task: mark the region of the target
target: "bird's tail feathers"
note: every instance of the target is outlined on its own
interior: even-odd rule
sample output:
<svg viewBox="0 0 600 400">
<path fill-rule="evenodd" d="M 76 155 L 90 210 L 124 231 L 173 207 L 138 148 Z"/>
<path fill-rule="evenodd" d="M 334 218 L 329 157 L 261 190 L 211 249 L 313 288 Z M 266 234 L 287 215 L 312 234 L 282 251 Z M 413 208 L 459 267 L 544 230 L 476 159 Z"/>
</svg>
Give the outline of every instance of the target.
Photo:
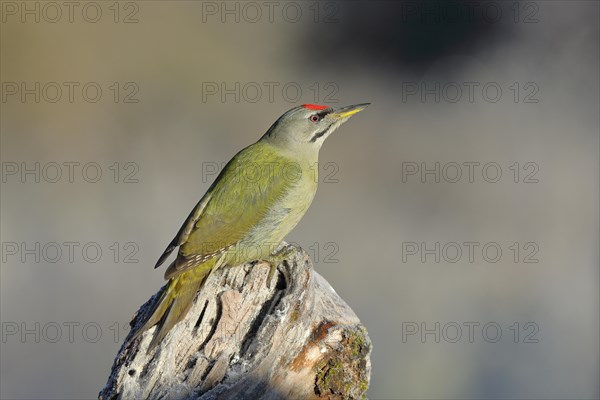
<svg viewBox="0 0 600 400">
<path fill-rule="evenodd" d="M 184 318 L 193 303 L 194 298 L 197 292 L 201 288 L 213 269 L 216 260 L 210 260 L 205 263 L 182 273 L 178 276 L 170 279 L 160 298 L 155 304 L 153 311 L 142 327 L 135 334 L 133 340 L 140 336 L 145 331 L 158 324 L 157 329 L 147 351 L 150 352 L 157 344 L 161 342 L 170 330 L 174 326 Z"/>
</svg>

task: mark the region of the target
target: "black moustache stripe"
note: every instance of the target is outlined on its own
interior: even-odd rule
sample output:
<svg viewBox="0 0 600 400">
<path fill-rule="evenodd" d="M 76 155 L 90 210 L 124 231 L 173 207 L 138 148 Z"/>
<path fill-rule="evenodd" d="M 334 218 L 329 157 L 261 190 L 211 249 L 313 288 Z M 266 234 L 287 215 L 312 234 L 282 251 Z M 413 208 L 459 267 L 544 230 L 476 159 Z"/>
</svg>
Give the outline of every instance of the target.
<svg viewBox="0 0 600 400">
<path fill-rule="evenodd" d="M 325 135 L 329 129 L 329 127 L 321 131 L 316 133 L 310 140 L 310 142 L 314 142 L 319 138 Z"/>
</svg>

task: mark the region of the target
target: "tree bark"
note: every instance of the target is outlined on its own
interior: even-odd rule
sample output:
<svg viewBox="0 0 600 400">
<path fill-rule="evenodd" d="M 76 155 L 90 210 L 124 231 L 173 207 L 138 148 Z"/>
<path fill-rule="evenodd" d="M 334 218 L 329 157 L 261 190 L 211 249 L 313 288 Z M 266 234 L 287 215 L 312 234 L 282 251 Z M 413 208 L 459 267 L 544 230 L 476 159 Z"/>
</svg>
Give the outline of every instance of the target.
<svg viewBox="0 0 600 400">
<path fill-rule="evenodd" d="M 268 264 L 260 262 L 222 268 L 213 273 L 195 299 L 185 319 L 175 326 L 156 348 L 147 353 L 147 349 L 156 328 L 152 328 L 133 341 L 133 335 L 143 324 L 164 287 L 139 309 L 130 324 L 132 329 L 115 359 L 108 382 L 99 395 L 100 400 L 128 399 L 363 399 L 369 384 L 371 343 L 366 330 L 350 307 L 342 300 L 324 278 L 314 271 L 310 258 L 302 249 L 296 249 L 280 264 L 271 285 L 267 285 Z"/>
</svg>

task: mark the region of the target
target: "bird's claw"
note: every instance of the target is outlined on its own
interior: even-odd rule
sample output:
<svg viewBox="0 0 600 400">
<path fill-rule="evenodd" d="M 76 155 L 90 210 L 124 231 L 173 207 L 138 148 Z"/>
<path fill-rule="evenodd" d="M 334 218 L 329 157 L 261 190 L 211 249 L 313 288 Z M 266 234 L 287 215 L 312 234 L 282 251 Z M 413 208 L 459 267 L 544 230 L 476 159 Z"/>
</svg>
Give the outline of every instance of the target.
<svg viewBox="0 0 600 400">
<path fill-rule="evenodd" d="M 267 287 L 271 288 L 273 284 L 273 278 L 277 269 L 278 265 L 289 258 L 299 250 L 296 246 L 288 244 L 281 249 L 277 252 L 271 255 L 267 261 L 270 265 L 270 270 L 267 279 Z"/>
</svg>

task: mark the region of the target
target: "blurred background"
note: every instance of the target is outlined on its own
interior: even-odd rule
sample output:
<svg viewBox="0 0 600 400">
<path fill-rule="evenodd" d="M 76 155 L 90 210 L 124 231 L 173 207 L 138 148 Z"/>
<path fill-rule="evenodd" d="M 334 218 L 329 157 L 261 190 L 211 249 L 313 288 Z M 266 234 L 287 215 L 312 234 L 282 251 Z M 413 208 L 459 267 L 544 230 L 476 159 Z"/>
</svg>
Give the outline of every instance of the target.
<svg viewBox="0 0 600 400">
<path fill-rule="evenodd" d="M 334 134 L 320 150 L 320 188 L 308 214 L 287 239 L 301 245 L 314 259 L 315 267 L 358 314 L 373 340 L 371 385 L 368 394 L 371 399 L 527 398 L 588 399 L 599 398 L 599 3 L 587 1 L 267 2 L 22 2 L 2 1 L 1 45 L 1 322 L 1 399 L 92 399 L 103 386 L 134 311 L 163 285 L 163 270 L 153 270 L 154 263 L 225 161 L 261 136 L 284 111 L 301 103 L 344 105 L 371 101 L 372 105 Z"/>
</svg>

